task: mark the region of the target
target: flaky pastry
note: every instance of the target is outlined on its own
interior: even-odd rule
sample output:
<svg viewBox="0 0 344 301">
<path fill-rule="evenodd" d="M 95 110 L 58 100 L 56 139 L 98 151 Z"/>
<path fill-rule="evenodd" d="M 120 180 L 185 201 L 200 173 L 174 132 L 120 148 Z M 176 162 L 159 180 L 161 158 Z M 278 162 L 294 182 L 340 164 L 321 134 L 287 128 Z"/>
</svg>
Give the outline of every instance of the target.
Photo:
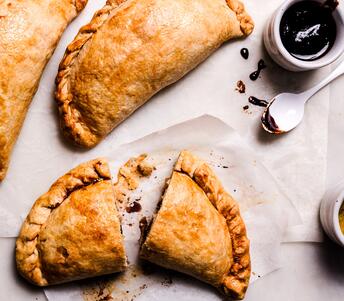
<svg viewBox="0 0 344 301">
<path fill-rule="evenodd" d="M 127 265 L 120 222 L 110 174 L 107 162 L 103 159 L 97 159 L 80 165 L 61 177 L 51 186 L 50 190 L 39 198 L 35 203 L 23 224 L 20 234 L 16 242 L 16 262 L 17 268 L 21 275 L 36 285 L 43 286 L 123 271 Z"/>
<path fill-rule="evenodd" d="M 68 24 L 86 5 L 87 0 L 37 0 L 33 1 L 3 0 L 0 4 L 0 115 L 0 181 L 4 179 L 9 165 L 11 152 L 19 134 L 29 106 L 38 86 L 44 67 L 51 56 L 61 35 Z"/>
<path fill-rule="evenodd" d="M 216 287 L 226 295 L 236 299 L 243 299 L 249 282 L 251 268 L 249 250 L 249 243 L 244 222 L 240 215 L 238 204 L 225 190 L 217 177 L 207 164 L 187 151 L 183 151 L 180 155 L 166 189 L 156 215 L 148 228 L 144 231 L 141 241 L 140 257 L 158 265 L 185 273 L 195 277 Z"/>
<path fill-rule="evenodd" d="M 64 134 L 77 144 L 84 147 L 92 147 L 97 144 L 119 124 L 160 90 L 177 81 L 203 61 L 223 43 L 233 38 L 248 36 L 253 29 L 253 22 L 246 12 L 242 3 L 237 0 L 122 0 L 109 0 L 104 8 L 98 11 L 89 24 L 81 28 L 75 39 L 68 47 L 60 66 L 57 78 L 56 99 L 60 114 L 60 122 Z"/>
</svg>

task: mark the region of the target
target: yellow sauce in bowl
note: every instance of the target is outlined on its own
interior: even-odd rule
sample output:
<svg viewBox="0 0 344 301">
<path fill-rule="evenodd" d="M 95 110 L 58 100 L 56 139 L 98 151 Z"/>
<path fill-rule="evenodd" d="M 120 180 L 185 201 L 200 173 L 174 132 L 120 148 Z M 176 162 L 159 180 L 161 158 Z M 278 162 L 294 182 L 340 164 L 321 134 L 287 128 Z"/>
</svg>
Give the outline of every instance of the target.
<svg viewBox="0 0 344 301">
<path fill-rule="evenodd" d="M 344 235 L 344 202 L 343 202 L 340 208 L 339 213 L 339 224 L 342 232 Z"/>
</svg>

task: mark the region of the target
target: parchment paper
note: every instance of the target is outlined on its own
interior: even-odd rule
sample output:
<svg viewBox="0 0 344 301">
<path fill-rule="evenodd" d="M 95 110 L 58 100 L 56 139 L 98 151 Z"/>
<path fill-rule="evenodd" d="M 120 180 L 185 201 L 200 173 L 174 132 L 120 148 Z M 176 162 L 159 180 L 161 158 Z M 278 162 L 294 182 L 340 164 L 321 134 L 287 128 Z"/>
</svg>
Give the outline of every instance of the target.
<svg viewBox="0 0 344 301">
<path fill-rule="evenodd" d="M 266 133 L 259 127 L 262 109 L 254 108 L 249 123 L 239 122 L 232 123 L 231 119 L 221 114 L 221 119 L 227 122 L 241 133 L 254 149 L 261 160 L 275 177 L 283 190 L 291 199 L 303 219 L 303 224 L 288 230 L 285 241 L 323 241 L 323 233 L 319 220 L 319 205 L 325 189 L 326 180 L 328 118 L 330 91 L 327 87 L 317 94 L 308 102 L 303 123 L 295 130 L 285 135 L 277 136 L 272 136 Z M 262 34 L 265 24 L 276 7 L 284 1 L 247 1 L 247 7 L 253 14 L 256 25 L 254 34 L 249 38 L 250 42 L 242 41 L 239 46 L 246 45 L 253 52 L 251 58 L 256 61 L 263 56 L 268 66 L 263 72 L 261 79 L 255 83 L 244 81 L 249 84 L 246 95 L 254 95 L 264 99 L 271 99 L 274 95 L 284 92 L 297 92 L 305 90 L 318 82 L 330 72 L 330 67 L 326 67 L 316 71 L 298 73 L 288 72 L 280 68 L 269 59 L 264 50 L 260 52 L 256 49 L 263 47 Z M 244 78 L 247 71 L 242 69 L 236 69 L 241 71 Z"/>
<path fill-rule="evenodd" d="M 116 181 L 117 171 L 129 158 L 144 153 L 148 154 L 147 161 L 157 168 L 149 179 L 142 179 L 139 187 L 129 195 L 131 200 L 138 200 L 142 207 L 142 211 L 135 213 L 128 213 L 121 207 L 123 230 L 128 258 L 131 265 L 128 272 L 121 275 L 114 275 L 91 281 L 49 288 L 45 292 L 50 301 L 65 300 L 99 300 L 112 291 L 113 300 L 130 300 L 134 297 L 138 300 L 169 300 L 177 298 L 181 300 L 221 300 L 220 295 L 206 285 L 179 274 L 158 270 L 147 276 L 139 267 L 139 263 L 137 259 L 139 246 L 138 241 L 140 236 L 139 221 L 143 216 L 150 217 L 154 212 L 161 195 L 166 180 L 170 175 L 179 153 L 183 149 L 188 149 L 209 163 L 221 180 L 227 191 L 231 193 L 240 205 L 251 242 L 252 274 L 251 283 L 281 266 L 281 262 L 279 256 L 282 237 L 288 223 L 293 226 L 298 223 L 299 217 L 295 209 L 289 200 L 279 189 L 273 178 L 235 131 L 216 118 L 205 116 L 169 128 L 153 134 L 109 152 L 107 156 L 110 161 L 110 167 Z M 205 123 L 207 127 L 202 131 L 195 132 L 194 128 L 201 128 Z"/>
<path fill-rule="evenodd" d="M 278 0 L 263 1 L 249 0 L 244 1 L 256 24 L 255 32 L 248 39 L 229 42 L 218 50 L 207 60 L 178 83 L 162 91 L 124 122 L 96 148 L 88 152 L 75 149 L 61 137 L 58 124 L 55 104 L 53 100 L 54 82 L 58 66 L 67 45 L 74 37 L 80 26 L 88 22 L 96 9 L 103 6 L 105 1 L 90 1 L 85 10 L 67 29 L 45 71 L 38 91 L 30 108 L 22 131 L 13 153 L 10 169 L 7 178 L 0 185 L 0 237 L 16 237 L 21 223 L 35 199 L 43 192 L 47 190 L 52 182 L 77 162 L 101 155 L 111 148 L 136 139 L 155 131 L 206 113 L 220 118 L 239 132 L 248 142 L 277 179 L 283 190 L 288 194 L 300 213 L 305 225 L 290 234 L 288 240 L 309 240 L 318 241 L 322 239 L 317 216 L 317 207 L 324 189 L 326 162 L 328 95 L 328 89 L 324 89 L 314 97 L 308 105 L 303 124 L 290 134 L 279 137 L 268 136 L 261 131 L 259 119 L 262 109 L 251 105 L 249 110 L 244 112 L 242 108 L 250 95 L 268 99 L 278 92 L 285 90 L 292 91 L 302 89 L 321 78 L 329 69 L 325 68 L 316 72 L 299 74 L 286 72 L 273 64 L 263 51 L 262 32 L 265 23 L 273 11 L 282 1 Z M 248 75 L 256 69 L 259 58 L 264 58 L 268 66 L 256 82 L 249 81 Z M 246 94 L 240 94 L 235 90 L 236 82 L 241 79 L 246 83 Z M 241 47 L 248 47 L 251 57 L 246 61 L 239 54 Z M 205 124 L 194 131 L 203 131 L 209 126 Z"/>
</svg>

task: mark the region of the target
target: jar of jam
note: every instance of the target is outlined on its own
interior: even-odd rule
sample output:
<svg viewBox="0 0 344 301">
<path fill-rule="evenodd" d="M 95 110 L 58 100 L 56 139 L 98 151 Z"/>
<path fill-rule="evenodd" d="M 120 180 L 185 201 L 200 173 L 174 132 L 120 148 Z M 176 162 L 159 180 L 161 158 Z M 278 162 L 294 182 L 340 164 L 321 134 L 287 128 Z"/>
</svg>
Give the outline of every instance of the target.
<svg viewBox="0 0 344 301">
<path fill-rule="evenodd" d="M 265 29 L 264 36 L 264 42 L 268 52 L 275 62 L 286 69 L 293 71 L 304 71 L 319 68 L 331 63 L 339 57 L 344 52 L 344 18 L 342 12 L 337 9 L 338 0 L 287 0 L 279 7 Z"/>
</svg>

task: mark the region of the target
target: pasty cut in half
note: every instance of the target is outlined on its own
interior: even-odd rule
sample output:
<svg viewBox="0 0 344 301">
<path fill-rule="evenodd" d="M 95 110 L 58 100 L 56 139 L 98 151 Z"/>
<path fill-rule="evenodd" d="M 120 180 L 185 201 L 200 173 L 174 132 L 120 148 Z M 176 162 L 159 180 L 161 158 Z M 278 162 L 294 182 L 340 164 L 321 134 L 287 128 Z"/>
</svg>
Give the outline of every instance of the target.
<svg viewBox="0 0 344 301">
<path fill-rule="evenodd" d="M 116 205 L 108 164 L 104 159 L 98 159 L 80 165 L 61 177 L 51 186 L 50 190 L 38 199 L 33 206 L 23 225 L 19 236 L 16 242 L 16 262 L 17 268 L 21 275 L 34 284 L 41 286 L 45 286 L 96 276 L 123 271 L 127 265 L 120 222 Z"/>
<path fill-rule="evenodd" d="M 59 108 L 62 131 L 77 144 L 84 147 L 92 147 L 96 145 L 119 124 L 160 90 L 177 81 L 203 61 L 223 43 L 231 39 L 246 36 L 253 30 L 253 22 L 246 12 L 242 3 L 237 0 L 113 0 L 107 2 L 104 8 L 97 12 L 89 24 L 81 28 L 75 39 L 68 47 L 60 66 L 57 78 L 56 100 Z"/>
<path fill-rule="evenodd" d="M 61 35 L 68 24 L 86 5 L 87 0 L 0 0 L 0 7 L 0 181 L 4 179 L 9 164 L 11 152 L 16 141 L 25 118 L 26 113 L 37 88 L 43 70 L 48 60 L 52 54 Z"/>
<path fill-rule="evenodd" d="M 141 242 L 140 257 L 151 262 L 164 267 L 188 274 L 212 285 L 231 298 L 240 299 L 244 297 L 249 282 L 251 266 L 250 264 L 249 245 L 244 222 L 240 215 L 238 204 L 233 199 L 224 189 L 219 180 L 208 165 L 187 151 L 183 151 L 180 155 L 163 196 L 156 215 L 151 223 L 142 233 Z"/>
</svg>

